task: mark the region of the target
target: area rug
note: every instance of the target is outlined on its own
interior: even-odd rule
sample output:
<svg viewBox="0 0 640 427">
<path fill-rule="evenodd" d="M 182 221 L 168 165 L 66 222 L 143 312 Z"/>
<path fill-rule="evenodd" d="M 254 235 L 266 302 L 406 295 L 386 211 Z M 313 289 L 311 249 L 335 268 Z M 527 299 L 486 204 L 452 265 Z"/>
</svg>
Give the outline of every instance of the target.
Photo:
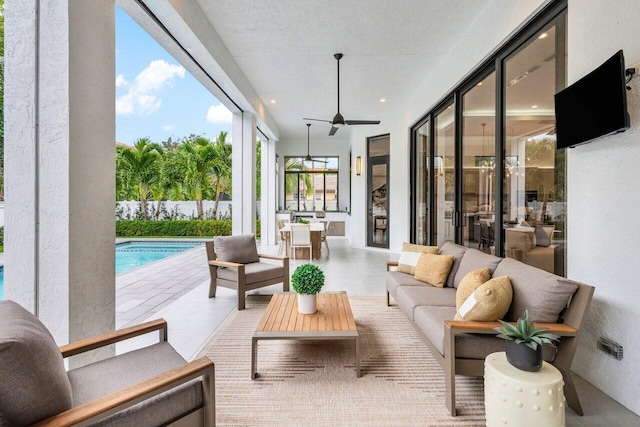
<svg viewBox="0 0 640 427">
<path fill-rule="evenodd" d="M 361 338 L 361 356 L 362 378 L 356 378 L 354 343 L 349 341 L 259 341 L 258 368 L 260 376 L 255 380 L 250 379 L 251 337 L 269 301 L 269 296 L 248 296 L 246 310 L 233 312 L 199 354 L 211 358 L 215 364 L 216 417 L 218 426 L 485 426 L 482 378 L 457 376 L 457 418 L 448 415 L 445 405 L 443 371 L 406 317 L 397 306 L 387 307 L 383 296 L 348 295 Z"/>
</svg>

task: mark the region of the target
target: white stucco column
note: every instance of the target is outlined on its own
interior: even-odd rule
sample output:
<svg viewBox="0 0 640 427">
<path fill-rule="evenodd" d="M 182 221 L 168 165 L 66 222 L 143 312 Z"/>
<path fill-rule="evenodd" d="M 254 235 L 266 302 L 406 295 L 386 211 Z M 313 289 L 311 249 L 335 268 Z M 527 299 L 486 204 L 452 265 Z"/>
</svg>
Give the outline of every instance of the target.
<svg viewBox="0 0 640 427">
<path fill-rule="evenodd" d="M 248 112 L 233 114 L 232 157 L 232 234 L 248 234 L 256 232 L 256 124 L 256 120 L 254 115 Z"/>
<path fill-rule="evenodd" d="M 6 191 L 5 244 L 5 298 L 14 300 L 36 314 L 51 331 L 57 342 L 61 344 L 115 329 L 114 209 L 115 189 L 115 1 L 62 0 L 55 2 L 41 0 L 7 1 L 5 12 L 6 63 L 5 80 L 5 187 Z"/>
<path fill-rule="evenodd" d="M 276 210 L 276 152 L 275 148 L 276 140 L 261 140 L 261 203 L 260 207 L 261 211 L 261 244 L 276 245 L 276 220 L 275 216 Z"/>
</svg>

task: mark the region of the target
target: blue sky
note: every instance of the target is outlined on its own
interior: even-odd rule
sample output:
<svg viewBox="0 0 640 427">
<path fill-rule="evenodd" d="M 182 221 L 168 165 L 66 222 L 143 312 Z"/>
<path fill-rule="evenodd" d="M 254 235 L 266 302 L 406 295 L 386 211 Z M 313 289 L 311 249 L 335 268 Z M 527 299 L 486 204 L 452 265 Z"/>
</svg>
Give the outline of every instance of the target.
<svg viewBox="0 0 640 427">
<path fill-rule="evenodd" d="M 199 134 L 214 139 L 222 130 L 231 133 L 231 113 L 185 69 L 123 11 L 116 6 L 116 141 L 131 145 L 140 137 L 149 137 L 156 142 L 161 142 L 171 137 L 178 138 L 192 134 Z"/>
</svg>

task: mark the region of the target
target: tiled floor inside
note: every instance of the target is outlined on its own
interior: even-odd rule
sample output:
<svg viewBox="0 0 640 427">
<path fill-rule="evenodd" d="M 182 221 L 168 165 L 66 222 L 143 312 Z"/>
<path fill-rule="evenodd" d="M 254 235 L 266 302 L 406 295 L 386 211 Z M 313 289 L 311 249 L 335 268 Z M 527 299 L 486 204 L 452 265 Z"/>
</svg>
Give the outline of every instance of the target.
<svg viewBox="0 0 640 427">
<path fill-rule="evenodd" d="M 198 247 L 117 276 L 116 324 L 119 328 L 162 317 L 167 320 L 169 328 L 169 341 L 185 359 L 190 360 L 194 358 L 231 312 L 236 309 L 236 291 L 218 287 L 216 298 L 208 298 L 209 274 L 204 247 Z M 329 238 L 331 257 L 313 261 L 325 272 L 325 285 L 322 291 L 333 291 L 344 290 L 351 294 L 385 294 L 384 274 L 386 260 L 398 257 L 382 251 L 353 249 L 345 238 Z M 566 413 L 567 426 L 640 426 L 640 417 L 625 408 L 580 377 L 574 376 L 585 414 L 582 418 L 568 408 Z M 118 353 L 157 341 L 155 336 L 149 335 L 117 345 Z M 282 290 L 281 285 L 274 285 L 251 292 L 257 294 L 269 294 Z M 258 252 L 276 254 L 279 248 L 275 246 L 260 246 Z M 291 272 L 298 265 L 309 261 L 305 260 L 290 260 Z"/>
</svg>

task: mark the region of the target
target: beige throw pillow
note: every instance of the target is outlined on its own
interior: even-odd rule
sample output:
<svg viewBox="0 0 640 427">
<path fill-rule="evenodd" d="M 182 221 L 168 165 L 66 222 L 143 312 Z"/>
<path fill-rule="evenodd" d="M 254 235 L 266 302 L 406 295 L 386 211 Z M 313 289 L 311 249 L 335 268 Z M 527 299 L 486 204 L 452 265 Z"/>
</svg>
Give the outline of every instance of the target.
<svg viewBox="0 0 640 427">
<path fill-rule="evenodd" d="M 437 287 L 443 287 L 446 281 L 454 261 L 453 255 L 438 255 L 423 253 L 419 259 L 415 269 L 415 277 L 416 279 Z"/>
<path fill-rule="evenodd" d="M 427 246 L 408 243 L 404 242 L 402 246 L 402 250 L 398 262 L 397 271 L 413 275 L 415 274 L 415 269 L 419 258 L 422 253 L 438 254 L 438 246 Z"/>
<path fill-rule="evenodd" d="M 460 307 L 475 290 L 480 286 L 491 279 L 491 273 L 488 267 L 484 267 L 468 272 L 461 281 L 456 291 L 456 306 L 457 312 L 460 308 Z"/>
<path fill-rule="evenodd" d="M 485 321 L 495 321 L 503 318 L 509 309 L 513 296 L 513 290 L 508 276 L 501 276 L 492 279 L 477 288 L 465 301 L 460 307 L 454 319 L 456 320 Z"/>
</svg>

